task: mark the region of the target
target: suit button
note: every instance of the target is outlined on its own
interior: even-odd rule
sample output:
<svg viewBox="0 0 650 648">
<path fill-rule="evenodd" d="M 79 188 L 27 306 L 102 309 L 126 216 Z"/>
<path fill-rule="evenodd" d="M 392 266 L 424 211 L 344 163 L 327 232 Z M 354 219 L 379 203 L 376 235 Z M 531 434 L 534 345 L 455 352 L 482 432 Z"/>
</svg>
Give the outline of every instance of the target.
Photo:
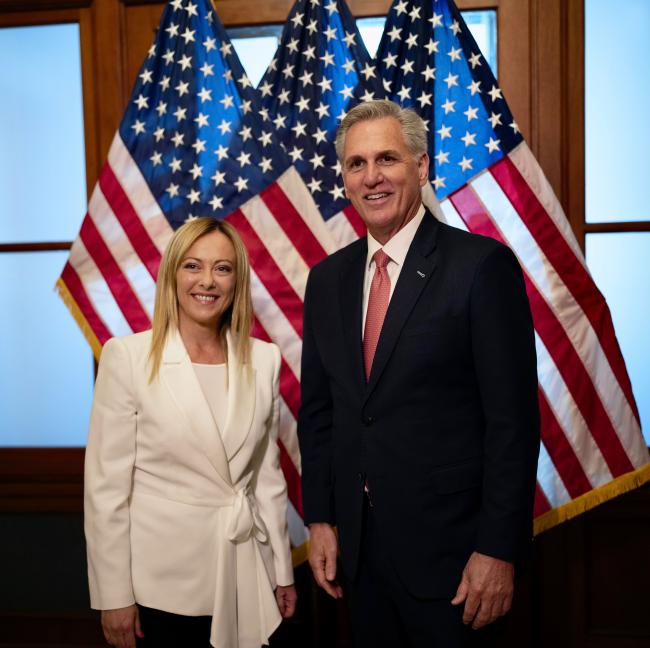
<svg viewBox="0 0 650 648">
<path fill-rule="evenodd" d="M 371 426 L 374 422 L 374 418 L 371 416 L 364 416 L 362 420 L 363 424 L 366 426 Z"/>
</svg>

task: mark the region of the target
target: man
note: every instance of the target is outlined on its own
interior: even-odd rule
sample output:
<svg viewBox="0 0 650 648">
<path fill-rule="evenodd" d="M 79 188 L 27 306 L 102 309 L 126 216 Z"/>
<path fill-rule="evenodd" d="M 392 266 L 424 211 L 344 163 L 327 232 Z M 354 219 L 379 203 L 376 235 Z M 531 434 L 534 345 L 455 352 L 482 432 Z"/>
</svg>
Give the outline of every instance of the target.
<svg viewBox="0 0 650 648">
<path fill-rule="evenodd" d="M 302 403 L 299 418 L 305 520 L 310 530 L 310 563 L 317 582 L 334 598 L 343 595 L 336 578 L 337 530 L 357 646 L 462 647 L 484 637 L 482 628 L 507 612 L 512 599 L 514 564 L 532 538 L 532 509 L 539 438 L 536 363 L 532 322 L 521 270 L 510 249 L 491 239 L 469 234 L 441 223 L 422 207 L 420 189 L 428 180 L 427 130 L 418 115 L 387 100 L 359 104 L 343 119 L 336 141 L 346 193 L 367 225 L 369 235 L 324 260 L 312 269 L 306 288 L 302 369 Z"/>
</svg>

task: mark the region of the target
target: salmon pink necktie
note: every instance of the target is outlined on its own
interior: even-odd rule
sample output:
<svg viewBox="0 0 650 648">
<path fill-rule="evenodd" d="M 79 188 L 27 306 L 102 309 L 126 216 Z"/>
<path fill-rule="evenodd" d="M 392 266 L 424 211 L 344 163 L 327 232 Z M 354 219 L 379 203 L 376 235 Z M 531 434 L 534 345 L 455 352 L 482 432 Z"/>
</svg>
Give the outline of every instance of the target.
<svg viewBox="0 0 650 648">
<path fill-rule="evenodd" d="M 392 259 L 380 248 L 374 253 L 375 271 L 370 288 L 365 324 L 363 342 L 364 363 L 366 378 L 369 378 L 380 334 L 389 303 L 390 289 L 390 280 L 387 270 L 387 265 Z"/>
</svg>

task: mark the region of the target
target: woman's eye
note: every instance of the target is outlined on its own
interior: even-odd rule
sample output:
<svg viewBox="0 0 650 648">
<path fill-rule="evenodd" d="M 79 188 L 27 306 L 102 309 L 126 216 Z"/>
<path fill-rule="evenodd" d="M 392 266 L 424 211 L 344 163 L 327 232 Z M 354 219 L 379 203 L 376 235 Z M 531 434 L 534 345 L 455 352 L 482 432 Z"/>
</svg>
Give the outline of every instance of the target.
<svg viewBox="0 0 650 648">
<path fill-rule="evenodd" d="M 193 270 L 197 269 L 197 267 L 198 267 L 196 263 L 186 263 L 183 267 L 186 269 Z"/>
<path fill-rule="evenodd" d="M 230 266 L 224 265 L 220 265 L 215 267 L 216 271 L 220 274 L 225 274 L 229 273 L 233 270 Z"/>
</svg>

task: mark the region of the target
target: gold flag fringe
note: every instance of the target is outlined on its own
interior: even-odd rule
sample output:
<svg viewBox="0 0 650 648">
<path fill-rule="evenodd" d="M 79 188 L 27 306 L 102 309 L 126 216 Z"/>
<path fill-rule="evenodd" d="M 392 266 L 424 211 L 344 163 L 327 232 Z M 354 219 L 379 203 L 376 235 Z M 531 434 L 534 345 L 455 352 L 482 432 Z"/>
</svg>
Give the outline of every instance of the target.
<svg viewBox="0 0 650 648">
<path fill-rule="evenodd" d="M 534 534 L 536 535 L 556 526 L 620 495 L 639 487 L 650 480 L 650 462 L 633 471 L 626 473 L 611 481 L 580 496 L 565 504 L 543 514 L 534 520 Z"/>
<path fill-rule="evenodd" d="M 98 360 L 101 353 L 102 346 L 68 289 L 63 280 L 59 278 L 56 283 L 55 288 L 63 301 L 70 311 L 81 330 L 84 336 L 91 347 L 96 360 Z"/>
<path fill-rule="evenodd" d="M 294 568 L 307 561 L 308 560 L 309 541 L 307 540 L 302 544 L 296 547 L 292 548 L 292 561 Z"/>
</svg>

